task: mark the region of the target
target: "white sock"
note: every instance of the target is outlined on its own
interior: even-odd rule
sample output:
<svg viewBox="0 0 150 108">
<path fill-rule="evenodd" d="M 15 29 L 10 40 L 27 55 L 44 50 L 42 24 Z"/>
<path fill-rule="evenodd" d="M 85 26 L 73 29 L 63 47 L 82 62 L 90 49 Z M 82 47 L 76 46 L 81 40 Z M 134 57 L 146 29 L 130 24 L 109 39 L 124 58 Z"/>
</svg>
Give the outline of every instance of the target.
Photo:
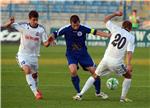
<svg viewBox="0 0 150 108">
<path fill-rule="evenodd" d="M 131 79 L 129 79 L 125 78 L 122 84 L 122 92 L 121 97 L 122 99 L 126 98 L 126 96 L 130 87 L 131 83 Z"/>
<path fill-rule="evenodd" d="M 28 84 L 30 87 L 30 88 L 34 94 L 35 96 L 37 93 L 36 81 L 33 79 L 32 74 L 26 74 L 26 80 Z"/>
<path fill-rule="evenodd" d="M 86 82 L 80 93 L 80 95 L 82 95 L 92 86 L 95 81 L 95 80 L 92 76 L 90 77 L 89 78 Z"/>
</svg>

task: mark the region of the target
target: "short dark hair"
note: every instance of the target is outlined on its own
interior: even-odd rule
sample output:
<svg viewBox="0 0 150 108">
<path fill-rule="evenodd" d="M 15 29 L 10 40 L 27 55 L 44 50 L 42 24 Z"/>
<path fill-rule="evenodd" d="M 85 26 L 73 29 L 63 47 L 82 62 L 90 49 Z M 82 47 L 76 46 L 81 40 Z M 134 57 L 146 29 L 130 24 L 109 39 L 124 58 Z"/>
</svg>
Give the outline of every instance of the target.
<svg viewBox="0 0 150 108">
<path fill-rule="evenodd" d="M 124 29 L 131 30 L 132 28 L 132 24 L 129 20 L 125 20 L 122 24 L 122 26 Z"/>
<path fill-rule="evenodd" d="M 131 11 L 137 13 L 137 10 L 135 9 Z"/>
<path fill-rule="evenodd" d="M 31 11 L 30 11 L 28 15 L 30 19 L 31 18 L 34 17 L 34 18 L 38 18 L 39 16 L 38 12 L 34 10 L 33 10 Z"/>
<path fill-rule="evenodd" d="M 76 15 L 72 15 L 70 18 L 70 23 L 73 23 L 71 22 L 75 23 L 80 22 L 80 20 L 78 16 Z"/>
</svg>

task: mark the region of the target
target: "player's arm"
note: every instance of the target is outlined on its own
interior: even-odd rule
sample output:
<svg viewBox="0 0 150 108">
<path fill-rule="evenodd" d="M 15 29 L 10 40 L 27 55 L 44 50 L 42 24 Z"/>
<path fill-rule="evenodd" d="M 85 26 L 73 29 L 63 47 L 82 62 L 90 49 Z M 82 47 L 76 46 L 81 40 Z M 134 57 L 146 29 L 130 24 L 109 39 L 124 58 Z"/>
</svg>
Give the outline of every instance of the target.
<svg viewBox="0 0 150 108">
<path fill-rule="evenodd" d="M 46 42 L 43 42 L 43 45 L 46 47 L 50 46 L 49 45 L 53 46 L 56 45 L 55 40 L 51 34 L 50 36 Z"/>
<path fill-rule="evenodd" d="M 22 23 L 15 23 L 15 18 L 14 17 L 10 17 L 9 21 L 5 23 L 2 27 L 9 28 L 13 28 L 20 32 L 23 32 L 24 30 L 23 25 L 22 27 Z"/>
<path fill-rule="evenodd" d="M 108 37 L 108 38 L 112 36 L 110 35 L 112 34 L 100 31 L 97 30 L 96 32 L 96 36 L 104 37 Z"/>
<path fill-rule="evenodd" d="M 56 38 L 65 34 L 66 30 L 66 29 L 65 25 L 64 27 L 62 27 L 57 31 L 56 31 L 51 34 L 50 35 L 48 39 L 48 40 L 51 45 L 55 45 L 56 44 L 55 41 Z"/>
<path fill-rule="evenodd" d="M 108 33 L 98 30 L 92 29 L 88 27 L 85 27 L 86 32 L 89 34 L 91 34 L 102 37 L 111 37 L 111 35 L 112 34 Z"/>
<path fill-rule="evenodd" d="M 46 47 L 48 47 L 50 45 L 48 41 L 44 42 L 43 41 L 43 45 Z"/>
<path fill-rule="evenodd" d="M 53 46 L 56 44 L 55 41 L 55 34 L 53 34 L 57 32 L 53 32 L 52 35 L 51 33 L 48 39 L 49 44 Z"/>
<path fill-rule="evenodd" d="M 135 37 L 134 37 L 132 38 L 131 38 L 128 45 L 127 46 L 126 61 L 127 59 L 127 70 L 128 72 L 132 72 L 132 67 L 131 63 L 132 57 L 134 50 L 135 46 L 134 41 L 135 43 Z"/>
<path fill-rule="evenodd" d="M 8 21 L 1 27 L 6 27 L 7 28 L 11 27 L 11 25 L 15 22 L 15 18 L 14 17 L 10 17 L 9 21 Z"/>
<path fill-rule="evenodd" d="M 132 57 L 132 51 L 128 51 L 126 56 L 127 62 L 127 70 L 128 72 L 132 72 L 132 67 L 131 63 Z"/>
<path fill-rule="evenodd" d="M 42 35 L 42 38 L 43 44 L 46 48 L 47 47 L 50 45 L 49 39 L 45 30 L 44 31 Z"/>
<path fill-rule="evenodd" d="M 122 11 L 118 11 L 116 12 L 115 12 L 106 16 L 105 17 L 104 22 L 107 23 L 107 21 L 108 21 L 115 17 L 116 16 L 122 16 L 123 15 Z"/>
</svg>

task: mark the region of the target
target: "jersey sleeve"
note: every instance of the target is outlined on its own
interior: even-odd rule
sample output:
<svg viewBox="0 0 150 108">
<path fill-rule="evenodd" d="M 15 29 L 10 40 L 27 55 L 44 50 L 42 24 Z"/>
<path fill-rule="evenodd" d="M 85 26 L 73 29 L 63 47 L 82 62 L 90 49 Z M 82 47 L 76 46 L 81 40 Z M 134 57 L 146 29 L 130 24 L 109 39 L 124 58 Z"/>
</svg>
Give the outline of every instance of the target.
<svg viewBox="0 0 150 108">
<path fill-rule="evenodd" d="M 53 32 L 53 33 L 55 37 L 56 38 L 65 34 L 66 28 L 67 27 L 62 27 L 57 31 Z"/>
<path fill-rule="evenodd" d="M 42 34 L 42 41 L 43 43 L 47 41 L 48 40 L 48 36 L 45 30 L 44 30 Z"/>
<path fill-rule="evenodd" d="M 10 26 L 13 28 L 19 31 L 19 32 L 23 32 L 24 31 L 23 24 L 25 23 L 14 23 Z"/>
<path fill-rule="evenodd" d="M 121 28 L 113 23 L 109 20 L 108 22 L 107 20 L 106 27 L 111 33 L 113 33 L 120 30 Z"/>
<path fill-rule="evenodd" d="M 97 30 L 94 29 L 87 26 L 84 26 L 84 30 L 85 28 L 86 33 L 95 35 Z"/>
<path fill-rule="evenodd" d="M 133 37 L 129 42 L 127 46 L 127 51 L 131 51 L 133 54 L 135 47 L 135 38 Z"/>
</svg>

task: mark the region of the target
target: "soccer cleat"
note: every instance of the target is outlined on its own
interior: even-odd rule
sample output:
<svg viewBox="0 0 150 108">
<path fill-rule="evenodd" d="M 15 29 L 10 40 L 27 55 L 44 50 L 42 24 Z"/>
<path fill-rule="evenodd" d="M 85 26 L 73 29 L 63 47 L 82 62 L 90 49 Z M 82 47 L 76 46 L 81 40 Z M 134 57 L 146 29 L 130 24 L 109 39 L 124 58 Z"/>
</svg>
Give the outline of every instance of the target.
<svg viewBox="0 0 150 108">
<path fill-rule="evenodd" d="M 76 100 L 81 101 L 82 99 L 82 97 L 78 95 L 74 96 L 73 95 L 73 100 Z"/>
<path fill-rule="evenodd" d="M 103 92 L 100 92 L 98 95 L 96 92 L 95 96 L 98 97 L 102 97 L 102 99 L 107 99 L 108 97 L 108 95 Z"/>
<path fill-rule="evenodd" d="M 128 98 L 124 98 L 126 99 L 120 99 L 120 102 L 124 102 L 122 103 L 127 102 L 132 102 L 132 100 Z"/>
<path fill-rule="evenodd" d="M 38 89 L 37 92 L 36 97 L 35 95 L 36 100 L 39 100 L 43 98 L 42 95 L 42 94 Z"/>
</svg>

